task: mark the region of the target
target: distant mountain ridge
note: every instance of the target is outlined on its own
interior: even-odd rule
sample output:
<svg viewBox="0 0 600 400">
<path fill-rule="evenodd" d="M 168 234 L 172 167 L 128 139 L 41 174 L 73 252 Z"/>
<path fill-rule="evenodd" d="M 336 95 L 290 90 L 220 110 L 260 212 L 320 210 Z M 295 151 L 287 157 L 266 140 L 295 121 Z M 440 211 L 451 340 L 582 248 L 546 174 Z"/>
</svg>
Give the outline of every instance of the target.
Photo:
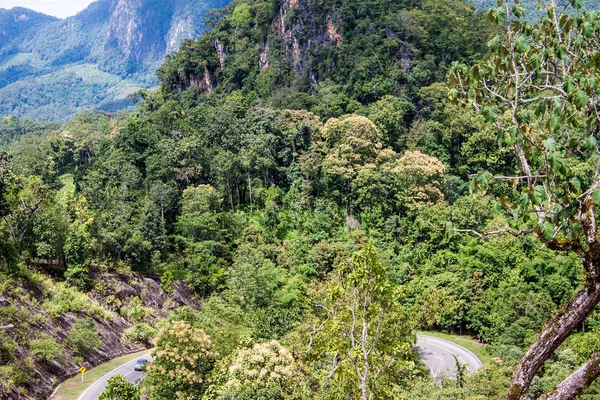
<svg viewBox="0 0 600 400">
<path fill-rule="evenodd" d="M 50 16 L 27 9 L 19 7 L 16 7 L 9 10 L 3 9 L 0 8 L 0 48 L 1 48 L 12 39 L 21 35 L 30 29 L 40 25 L 58 20 L 58 19 Z"/>
<path fill-rule="evenodd" d="M 155 86 L 155 71 L 162 64 L 165 55 L 175 51 L 185 38 L 197 38 L 204 30 L 204 15 L 212 9 L 224 7 L 231 0 L 98 0 L 75 16 L 61 20 L 21 8 L 8 10 L 0 9 L 0 115 L 16 114 L 37 119 L 68 119 L 81 110 L 98 107 L 110 110 L 122 108 L 127 102 L 126 95 L 141 87 Z"/>
</svg>

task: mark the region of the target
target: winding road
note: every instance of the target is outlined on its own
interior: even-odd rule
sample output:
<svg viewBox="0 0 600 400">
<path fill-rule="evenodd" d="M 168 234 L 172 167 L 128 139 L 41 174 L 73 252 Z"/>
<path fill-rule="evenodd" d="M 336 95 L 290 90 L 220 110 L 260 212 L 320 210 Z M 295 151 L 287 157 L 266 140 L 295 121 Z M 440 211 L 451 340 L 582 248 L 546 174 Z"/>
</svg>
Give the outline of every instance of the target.
<svg viewBox="0 0 600 400">
<path fill-rule="evenodd" d="M 481 360 L 472 352 L 461 346 L 449 341 L 425 335 L 417 335 L 417 345 L 421 360 L 425 363 L 434 379 L 438 379 L 443 375 L 455 379 L 456 377 L 456 365 L 455 354 L 460 363 L 466 365 L 468 372 L 474 372 L 483 367 Z"/>
<path fill-rule="evenodd" d="M 96 381 L 85 390 L 78 398 L 78 400 L 97 400 L 106 387 L 109 379 L 114 376 L 119 375 L 123 376 L 128 381 L 134 384 L 146 377 L 146 372 L 135 371 L 134 368 L 136 362 L 141 359 L 153 360 L 150 355 L 146 354 L 127 362 L 115 369 L 111 371 Z"/>
<path fill-rule="evenodd" d="M 422 361 L 426 364 L 433 378 L 438 379 L 443 375 L 452 378 L 456 378 L 456 362 L 453 355 L 456 355 L 460 363 L 466 364 L 468 372 L 474 372 L 483 367 L 481 360 L 472 352 L 452 342 L 425 335 L 418 335 L 416 344 Z M 144 372 L 134 371 L 134 367 L 137 360 L 142 359 L 151 359 L 150 355 L 143 355 L 133 360 L 129 361 L 105 375 L 90 386 L 79 396 L 78 400 L 97 400 L 99 396 L 105 388 L 109 379 L 114 376 L 121 375 L 129 382 L 135 383 L 147 376 Z"/>
</svg>

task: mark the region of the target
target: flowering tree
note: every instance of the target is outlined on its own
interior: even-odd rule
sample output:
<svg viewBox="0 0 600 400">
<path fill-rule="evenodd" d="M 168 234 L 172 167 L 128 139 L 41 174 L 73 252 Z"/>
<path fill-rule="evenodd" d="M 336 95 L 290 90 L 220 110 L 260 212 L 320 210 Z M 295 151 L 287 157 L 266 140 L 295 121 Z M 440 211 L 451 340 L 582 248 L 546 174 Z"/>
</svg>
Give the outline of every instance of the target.
<svg viewBox="0 0 600 400">
<path fill-rule="evenodd" d="M 407 151 L 401 158 L 386 166 L 385 171 L 393 177 L 397 190 L 397 196 L 399 203 L 408 209 L 413 210 L 443 202 L 444 198 L 441 188 L 445 182 L 444 174 L 446 169 L 442 162 L 436 158 L 426 155 L 415 149 L 415 151 Z"/>
<path fill-rule="evenodd" d="M 314 140 L 310 149 L 303 157 L 302 166 L 305 174 L 319 170 L 323 176 L 328 187 L 341 197 L 346 204 L 347 216 L 351 215 L 353 201 L 356 196 L 356 180 L 361 170 L 372 168 L 393 157 L 395 153 L 390 149 L 384 149 L 382 142 L 382 137 L 375 124 L 365 117 L 354 115 L 347 115 L 339 118 L 333 118 L 328 120 Z"/>
<path fill-rule="evenodd" d="M 217 378 L 218 382 L 215 387 L 211 398 L 222 399 L 233 399 L 242 400 L 265 399 L 278 400 L 300 398 L 303 388 L 301 375 L 295 364 L 292 354 L 276 340 L 265 343 L 257 343 L 251 348 L 238 349 L 232 356 L 226 358 L 223 363 L 223 373 Z"/>
<path fill-rule="evenodd" d="M 173 321 L 159 331 L 156 348 L 153 353 L 154 363 L 147 367 L 148 376 L 146 386 L 152 398 L 166 398 L 189 399 L 201 397 L 210 382 L 209 375 L 213 368 L 217 354 L 213 349 L 214 346 L 210 338 L 202 329 L 194 328 L 189 324 L 183 321 Z"/>
</svg>

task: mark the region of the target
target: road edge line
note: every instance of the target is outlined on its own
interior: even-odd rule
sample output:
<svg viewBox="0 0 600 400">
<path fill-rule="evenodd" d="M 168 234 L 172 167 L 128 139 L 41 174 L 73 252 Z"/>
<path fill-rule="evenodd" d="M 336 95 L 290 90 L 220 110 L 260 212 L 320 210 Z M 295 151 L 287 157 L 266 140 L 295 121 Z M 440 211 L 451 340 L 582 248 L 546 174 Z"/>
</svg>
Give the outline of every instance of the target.
<svg viewBox="0 0 600 400">
<path fill-rule="evenodd" d="M 77 400 L 81 400 L 82 398 L 89 389 L 97 382 L 103 379 L 117 370 L 130 363 L 137 360 L 146 355 L 140 355 L 140 356 L 123 364 L 108 372 L 93 382 L 78 396 Z"/>
<path fill-rule="evenodd" d="M 476 358 L 481 366 L 480 368 L 484 368 L 484 366 L 483 362 L 475 353 L 461 345 L 456 343 L 449 340 L 439 338 L 432 336 L 417 334 L 417 337 L 421 336 L 422 337 L 431 338 L 435 340 L 438 340 L 458 346 L 466 351 Z"/>
</svg>

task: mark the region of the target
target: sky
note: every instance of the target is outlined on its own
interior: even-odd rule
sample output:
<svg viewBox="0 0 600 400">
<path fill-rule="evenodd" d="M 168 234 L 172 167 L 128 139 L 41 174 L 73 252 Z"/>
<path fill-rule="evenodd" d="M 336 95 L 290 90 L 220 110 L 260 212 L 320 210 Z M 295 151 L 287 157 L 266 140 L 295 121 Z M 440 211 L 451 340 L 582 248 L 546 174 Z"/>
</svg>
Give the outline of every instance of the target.
<svg viewBox="0 0 600 400">
<path fill-rule="evenodd" d="M 74 15 L 85 8 L 95 0 L 0 0 L 0 8 L 4 8 L 9 9 L 15 7 L 25 7 L 46 14 L 62 18 Z"/>
</svg>

